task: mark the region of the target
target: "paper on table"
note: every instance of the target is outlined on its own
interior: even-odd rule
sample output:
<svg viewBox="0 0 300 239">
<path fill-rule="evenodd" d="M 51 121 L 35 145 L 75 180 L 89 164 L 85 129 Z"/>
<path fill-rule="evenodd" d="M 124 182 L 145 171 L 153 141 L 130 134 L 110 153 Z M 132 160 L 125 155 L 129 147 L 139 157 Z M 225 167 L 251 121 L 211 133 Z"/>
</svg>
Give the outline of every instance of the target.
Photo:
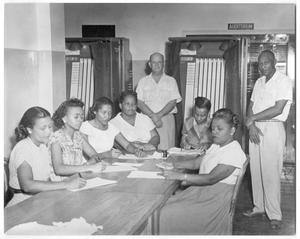
<svg viewBox="0 0 300 239">
<path fill-rule="evenodd" d="M 17 225 L 7 231 L 6 234 L 13 235 L 90 235 L 97 231 L 98 229 L 103 230 L 103 226 L 96 226 L 95 224 L 91 224 L 87 223 L 85 219 L 81 217 L 79 218 L 73 218 L 71 221 L 67 222 L 53 222 L 52 225 L 45 225 L 34 222 L 25 223 Z"/>
<path fill-rule="evenodd" d="M 136 167 L 126 166 L 114 165 L 116 166 L 107 166 L 103 172 L 105 173 L 108 172 L 114 172 L 129 171 L 133 171 L 138 169 Z"/>
<path fill-rule="evenodd" d="M 148 155 L 145 157 L 137 157 L 137 156 L 133 154 L 129 154 L 121 155 L 120 154 L 119 159 L 159 159 L 163 157 L 163 154 L 159 152 L 155 151 L 152 155 Z"/>
<path fill-rule="evenodd" d="M 160 172 L 146 171 L 133 171 L 126 177 L 131 178 L 143 178 L 160 179 L 166 179 L 162 176 L 157 174 Z"/>
<path fill-rule="evenodd" d="M 98 178 L 88 179 L 86 185 L 84 187 L 77 189 L 70 189 L 70 191 L 74 191 L 74 192 L 83 190 L 95 187 L 111 184 L 117 183 L 117 181 L 104 179 L 100 178 L 96 177 Z"/>
<path fill-rule="evenodd" d="M 161 163 L 157 163 L 156 166 L 162 169 L 168 170 L 172 170 L 174 168 L 172 164 L 167 162 L 159 162 Z"/>
<path fill-rule="evenodd" d="M 175 147 L 171 148 L 168 151 L 169 154 L 184 155 L 196 155 L 200 154 L 199 155 L 204 153 L 205 152 L 204 150 L 200 150 L 192 149 L 188 150 Z"/>
<path fill-rule="evenodd" d="M 143 165 L 142 163 L 132 163 L 120 162 L 116 162 L 111 165 L 126 166 L 135 167 L 139 167 Z"/>
</svg>

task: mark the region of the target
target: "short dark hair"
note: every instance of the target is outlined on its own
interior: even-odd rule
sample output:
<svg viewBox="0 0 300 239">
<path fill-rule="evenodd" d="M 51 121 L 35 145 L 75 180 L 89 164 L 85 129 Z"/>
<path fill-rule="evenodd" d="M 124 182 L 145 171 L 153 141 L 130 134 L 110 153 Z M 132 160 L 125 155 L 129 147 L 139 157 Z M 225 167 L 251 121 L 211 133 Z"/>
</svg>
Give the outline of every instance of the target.
<svg viewBox="0 0 300 239">
<path fill-rule="evenodd" d="M 62 103 L 61 104 L 54 113 L 52 117 L 53 121 L 54 121 L 54 125 L 59 129 L 63 127 L 64 126 L 64 122 L 63 122 L 62 118 L 66 115 L 68 108 L 73 107 L 78 107 L 83 108 L 84 104 L 80 99 L 74 98 L 70 98 L 72 99 L 67 100 Z"/>
<path fill-rule="evenodd" d="M 206 108 L 208 112 L 209 110 L 210 112 L 211 107 L 211 103 L 210 100 L 205 97 L 196 97 L 195 100 L 195 106 L 198 108 Z"/>
<path fill-rule="evenodd" d="M 119 101 L 120 103 L 124 103 L 123 102 L 127 96 L 132 96 L 135 100 L 137 103 L 137 93 L 133 91 L 129 90 L 130 91 L 125 91 L 121 92 L 120 98 Z"/>
<path fill-rule="evenodd" d="M 222 119 L 226 121 L 230 126 L 235 128 L 237 129 L 239 125 L 239 120 L 237 115 L 233 113 L 230 109 L 226 108 L 221 108 L 223 109 L 220 109 L 213 114 L 213 120 L 216 119 Z"/>
<path fill-rule="evenodd" d="M 273 60 L 277 60 L 276 59 L 274 52 L 268 49 L 261 51 L 258 57 L 259 60 L 262 54 L 267 54 L 271 56 Z"/>
<path fill-rule="evenodd" d="M 36 120 L 41 118 L 50 117 L 50 113 L 45 109 L 41 107 L 37 106 L 35 106 L 26 110 L 21 119 L 18 125 L 15 129 L 16 140 L 17 142 L 29 136 L 29 132 L 28 132 L 27 128 L 33 128 Z"/>
<path fill-rule="evenodd" d="M 87 120 L 91 120 L 95 118 L 96 116 L 94 112 L 96 112 L 100 109 L 101 109 L 103 105 L 110 105 L 112 108 L 113 110 L 113 103 L 109 98 L 105 97 L 101 97 L 97 99 L 96 99 L 92 106 L 92 108 L 91 106 L 88 112 Z"/>
</svg>

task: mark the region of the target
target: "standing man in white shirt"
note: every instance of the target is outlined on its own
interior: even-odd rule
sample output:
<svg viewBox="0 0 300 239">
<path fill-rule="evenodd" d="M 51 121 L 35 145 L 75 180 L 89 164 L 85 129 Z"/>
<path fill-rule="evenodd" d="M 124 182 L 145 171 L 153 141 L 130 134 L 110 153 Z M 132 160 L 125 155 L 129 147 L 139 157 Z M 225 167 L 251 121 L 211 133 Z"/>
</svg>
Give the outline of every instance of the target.
<svg viewBox="0 0 300 239">
<path fill-rule="evenodd" d="M 246 121 L 246 125 L 249 130 L 249 140 L 250 168 L 251 172 L 253 200 L 254 208 L 244 213 L 245 216 L 251 217 L 258 214 L 266 213 L 271 223 L 273 229 L 279 228 L 281 224 L 282 216 L 280 205 L 280 179 L 282 167 L 286 136 L 284 125 L 284 121 L 286 121 L 292 101 L 292 81 L 285 75 L 275 69 L 276 60 L 273 52 L 269 50 L 265 50 L 260 53 L 258 59 L 259 69 L 262 75 L 255 83 L 248 110 L 248 115 Z"/>
<path fill-rule="evenodd" d="M 148 115 L 156 126 L 160 137 L 160 143 L 157 147 L 162 150 L 166 150 L 170 148 L 175 146 L 175 119 L 173 114 L 177 113 L 176 104 L 180 102 L 182 99 L 180 95 L 176 81 L 174 78 L 169 76 L 164 73 L 164 56 L 159 53 L 154 53 L 150 56 L 149 65 L 151 69 L 152 73 L 139 80 L 136 90 L 138 98 L 138 106 L 144 114 Z"/>
</svg>

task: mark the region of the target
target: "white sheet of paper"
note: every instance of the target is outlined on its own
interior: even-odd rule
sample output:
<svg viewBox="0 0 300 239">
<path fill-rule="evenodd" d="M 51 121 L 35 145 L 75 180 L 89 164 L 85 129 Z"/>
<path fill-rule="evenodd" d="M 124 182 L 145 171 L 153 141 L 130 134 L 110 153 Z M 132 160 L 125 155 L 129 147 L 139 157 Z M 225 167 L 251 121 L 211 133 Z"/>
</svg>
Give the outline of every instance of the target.
<svg viewBox="0 0 300 239">
<path fill-rule="evenodd" d="M 119 159 L 159 159 L 163 157 L 163 154 L 159 152 L 155 151 L 152 155 L 148 155 L 145 157 L 137 157 L 137 156 L 133 154 L 129 154 L 121 155 L 120 154 Z"/>
<path fill-rule="evenodd" d="M 84 187 L 77 189 L 73 189 L 69 190 L 74 192 L 83 190 L 95 187 L 106 185 L 117 183 L 117 181 L 104 179 L 100 178 L 96 177 L 98 178 L 88 179 L 86 185 Z"/>
<path fill-rule="evenodd" d="M 103 226 L 96 226 L 95 224 L 91 224 L 87 223 L 85 219 L 81 217 L 79 218 L 73 218 L 71 221 L 67 222 L 55 222 L 51 223 L 54 225 L 45 225 L 34 222 L 25 223 L 17 225 L 7 231 L 6 234 L 11 235 L 67 235 L 90 235 L 97 231 L 98 229 L 103 230 Z"/>
<path fill-rule="evenodd" d="M 188 150 L 175 147 L 171 148 L 168 151 L 169 154 L 184 155 L 199 155 L 204 153 L 204 151 L 202 150 L 198 150 L 192 149 Z"/>
<path fill-rule="evenodd" d="M 133 171 L 138 169 L 135 167 L 128 166 L 124 165 L 126 166 L 114 165 L 116 166 L 107 166 L 103 172 L 105 173 L 108 172 L 114 172 L 129 171 Z"/>
<path fill-rule="evenodd" d="M 142 178 L 159 179 L 166 179 L 162 176 L 157 174 L 160 172 L 146 171 L 133 171 L 126 177 L 131 178 Z"/>
<path fill-rule="evenodd" d="M 116 162 L 111 165 L 124 166 L 135 167 L 139 167 L 143 165 L 142 163 L 132 163 L 120 162 Z"/>
</svg>

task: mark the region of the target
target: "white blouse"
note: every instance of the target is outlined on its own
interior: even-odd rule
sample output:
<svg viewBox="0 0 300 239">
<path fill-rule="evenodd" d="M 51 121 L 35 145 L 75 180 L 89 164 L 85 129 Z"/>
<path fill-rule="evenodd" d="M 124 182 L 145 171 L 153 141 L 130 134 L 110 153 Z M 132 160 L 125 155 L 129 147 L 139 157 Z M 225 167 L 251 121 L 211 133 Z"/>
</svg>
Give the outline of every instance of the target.
<svg viewBox="0 0 300 239">
<path fill-rule="evenodd" d="M 100 153 L 108 151 L 112 149 L 113 147 L 115 137 L 121 132 L 113 125 L 109 122 L 108 125 L 108 129 L 104 130 L 101 130 L 93 126 L 87 121 L 86 121 L 82 123 L 80 130 L 83 134 L 87 135 L 88 139 L 88 141 L 93 148 L 95 149 L 97 153 Z"/>
<path fill-rule="evenodd" d="M 218 145 L 214 144 L 207 150 L 205 155 L 200 165 L 199 174 L 208 174 L 219 164 L 230 165 L 236 167 L 232 174 L 219 182 L 230 184 L 235 184 L 238 176 L 243 165 L 246 160 L 246 156 L 242 149 L 240 145 L 237 141 L 234 141 L 222 147 Z"/>
<path fill-rule="evenodd" d="M 50 179 L 54 174 L 53 169 L 51 166 L 51 158 L 49 149 L 43 143 L 39 146 L 35 145 L 29 137 L 27 137 L 16 144 L 11 153 L 9 163 L 9 183 L 10 187 L 17 189 L 21 189 L 18 179 L 17 170 L 23 162 L 27 162 L 30 166 L 32 170 L 33 180 L 50 181 Z M 9 207 L 23 201 L 31 196 L 31 195 L 20 193 L 16 193 L 6 207 Z"/>
<path fill-rule="evenodd" d="M 50 176 L 53 171 L 51 168 L 51 155 L 49 150 L 44 143 L 39 146 L 35 145 L 29 137 L 27 137 L 16 144 L 11 153 L 9 163 L 9 170 L 10 174 L 9 185 L 16 189 L 21 189 L 19 184 L 17 172 L 18 167 L 25 161 L 32 167 L 33 180 L 37 180 L 46 181 L 50 180 Z"/>
<path fill-rule="evenodd" d="M 130 124 L 122 118 L 121 113 L 120 113 L 109 122 L 112 124 L 117 128 L 118 128 L 124 137 L 130 142 L 138 141 L 144 143 L 148 143 L 151 138 L 151 133 L 150 133 L 155 127 L 155 126 L 152 121 L 149 117 L 141 113 L 136 113 L 135 123 L 134 126 Z"/>
</svg>

